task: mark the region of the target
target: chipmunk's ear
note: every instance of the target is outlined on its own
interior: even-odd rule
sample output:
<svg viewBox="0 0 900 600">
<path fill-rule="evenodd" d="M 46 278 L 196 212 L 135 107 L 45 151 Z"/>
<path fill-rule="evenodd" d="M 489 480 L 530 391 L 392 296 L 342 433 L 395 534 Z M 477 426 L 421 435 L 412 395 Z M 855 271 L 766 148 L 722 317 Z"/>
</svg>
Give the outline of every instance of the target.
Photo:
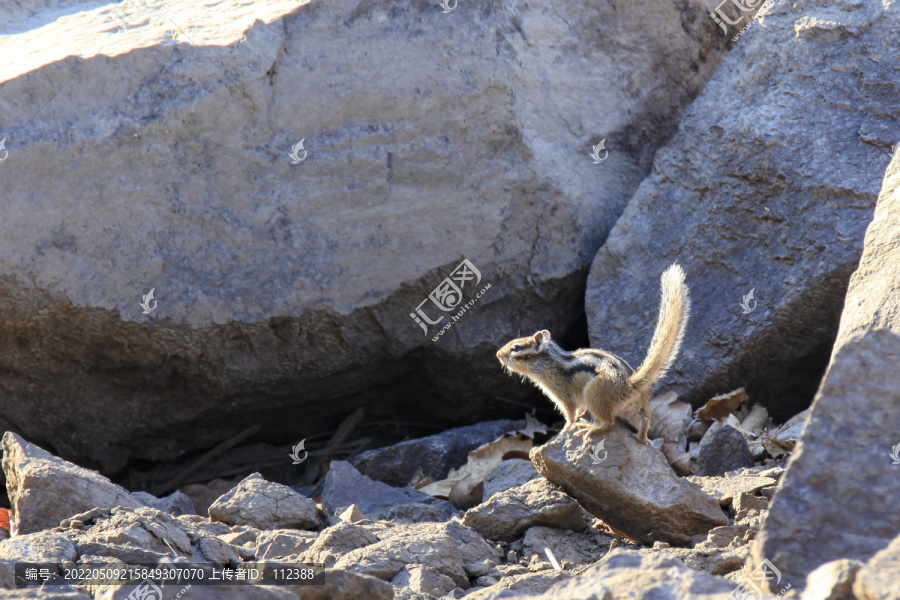
<svg viewBox="0 0 900 600">
<path fill-rule="evenodd" d="M 533 338 L 535 342 L 539 345 L 545 342 L 550 340 L 551 338 L 550 332 L 547 330 L 543 330 L 534 334 Z"/>
</svg>

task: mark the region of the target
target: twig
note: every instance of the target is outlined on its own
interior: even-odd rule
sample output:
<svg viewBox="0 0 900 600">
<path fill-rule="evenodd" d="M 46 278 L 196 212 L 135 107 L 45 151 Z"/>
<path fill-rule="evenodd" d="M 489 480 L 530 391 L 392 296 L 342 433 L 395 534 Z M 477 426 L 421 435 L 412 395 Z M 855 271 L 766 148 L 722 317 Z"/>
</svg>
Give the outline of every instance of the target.
<svg viewBox="0 0 900 600">
<path fill-rule="evenodd" d="M 364 416 L 364 407 L 359 407 L 345 418 L 341 423 L 335 432 L 322 450 L 329 451 L 343 444 L 353 431 L 360 423 Z M 322 458 L 316 458 L 307 463 L 303 475 L 300 480 L 301 485 L 305 485 L 313 483 L 318 479 L 322 471 L 323 463 Z"/>
<path fill-rule="evenodd" d="M 185 479 L 205 465 L 222 454 L 261 430 L 262 426 L 258 424 L 252 426 L 240 433 L 224 441 L 198 458 L 195 462 L 188 466 L 177 475 L 168 481 L 155 488 L 154 495 L 159 496 L 172 490 L 178 487 Z"/>
</svg>

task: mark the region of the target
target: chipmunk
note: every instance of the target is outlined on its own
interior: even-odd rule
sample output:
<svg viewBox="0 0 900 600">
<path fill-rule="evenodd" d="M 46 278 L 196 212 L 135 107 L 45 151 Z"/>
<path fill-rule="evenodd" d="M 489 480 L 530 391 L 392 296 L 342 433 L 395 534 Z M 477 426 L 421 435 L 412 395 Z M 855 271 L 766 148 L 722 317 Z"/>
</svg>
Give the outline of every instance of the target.
<svg viewBox="0 0 900 600">
<path fill-rule="evenodd" d="M 670 266 L 661 276 L 661 301 L 658 321 L 646 358 L 637 370 L 633 371 L 621 358 L 607 351 L 596 349 L 580 349 L 573 352 L 565 351 L 551 339 L 550 331 L 542 330 L 531 336 L 512 340 L 497 352 L 498 359 L 507 371 L 522 375 L 532 381 L 555 403 L 566 419 L 565 432 L 575 426 L 581 429 L 575 435 L 584 435 L 585 445 L 590 433 L 610 427 L 617 416 L 630 423 L 636 407 L 640 421 L 636 438 L 642 443 L 649 443 L 647 435 L 650 424 L 649 394 L 654 385 L 663 377 L 679 352 L 690 311 L 689 288 L 684 284 L 685 274 L 677 263 Z M 575 423 L 588 411 L 595 423 Z"/>
</svg>

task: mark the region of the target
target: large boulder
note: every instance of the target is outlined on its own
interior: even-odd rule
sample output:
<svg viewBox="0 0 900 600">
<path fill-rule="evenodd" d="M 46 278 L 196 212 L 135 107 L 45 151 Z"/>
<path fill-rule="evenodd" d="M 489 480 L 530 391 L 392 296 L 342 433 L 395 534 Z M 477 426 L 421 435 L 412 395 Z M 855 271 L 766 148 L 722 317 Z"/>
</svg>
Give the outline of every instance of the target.
<svg viewBox="0 0 900 600">
<path fill-rule="evenodd" d="M 136 508 L 144 505 L 139 499 L 98 473 L 78 466 L 56 457 L 12 432 L 6 432 L 2 439 L 3 454 L 2 465 L 6 479 L 7 491 L 13 511 L 13 524 L 21 534 L 31 533 L 59 526 L 61 521 L 78 513 L 97 508 L 129 507 Z"/>
<path fill-rule="evenodd" d="M 896 500 L 900 495 L 900 477 L 892 456 L 900 455 L 900 440 L 895 437 L 900 429 L 900 383 L 897 378 L 897 366 L 900 362 L 900 295 L 896 286 L 900 257 L 900 155 L 889 166 L 873 220 L 865 236 L 865 250 L 851 282 L 832 360 L 810 413 L 809 419 L 751 553 L 751 567 L 761 565 L 766 558 L 773 563 L 793 585 L 802 585 L 807 575 L 821 564 L 843 558 L 865 561 L 890 542 L 900 530 L 900 514 L 896 509 Z"/>
<path fill-rule="evenodd" d="M 601 435 L 592 437 L 588 446 L 572 432 L 562 433 L 543 446 L 532 449 L 531 458 L 538 472 L 573 496 L 592 514 L 631 537 L 647 544 L 658 541 L 687 546 L 695 535 L 706 535 L 710 529 L 728 524 L 728 520 L 716 500 L 702 491 L 695 485 L 675 475 L 661 451 L 651 446 L 639 443 L 630 432 L 621 425 L 602 433 L 605 449 L 601 457 L 597 449 Z M 537 483 L 531 482 L 520 489 Z"/>
<path fill-rule="evenodd" d="M 216 444 L 245 429 L 248 418 L 263 425 L 266 440 L 289 444 L 330 427 L 362 404 L 372 420 L 408 412 L 422 425 L 441 426 L 510 413 L 512 404 L 495 400 L 535 397 L 534 391 L 502 375 L 492 355 L 501 336 L 546 326 L 562 337 L 580 322 L 582 286 L 590 261 L 688 104 L 720 63 L 726 47 L 701 0 L 629 3 L 573 2 L 462 4 L 446 15 L 434 2 L 219 2 L 214 5 L 174 0 L 105 6 L 17 3 L 5 9 L 0 38 L 4 152 L 2 228 L 0 232 L 0 369 L 3 373 L 0 427 L 21 426 L 21 433 L 70 459 L 92 458 L 109 475 L 135 459 L 162 460 Z M 462 300 L 475 303 L 447 330 L 463 303 L 445 313 L 428 297 L 465 259 L 481 276 L 464 282 Z M 588 153 L 605 138 L 600 165 Z M 420 308 L 433 325 L 410 318 Z M 460 298 L 444 297 L 447 309 Z"/>
<path fill-rule="evenodd" d="M 896 94 L 900 80 L 900 50 L 894 33 L 900 28 L 898 11 L 877 2 L 859 4 L 848 0 L 815 0 L 800 3 L 776 0 L 761 8 L 765 26 L 751 25 L 685 115 L 674 138 L 656 155 L 652 174 L 641 184 L 594 261 L 588 281 L 586 301 L 590 338 L 595 345 L 617 353 L 636 366 L 645 358 L 659 306 L 659 275 L 675 260 L 685 268 L 694 306 L 681 353 L 666 382 L 696 406 L 714 395 L 745 385 L 751 398 L 764 404 L 779 422 L 807 408 L 828 362 L 847 285 L 861 255 L 863 235 L 872 215 L 892 144 L 897 142 Z"/>
</svg>

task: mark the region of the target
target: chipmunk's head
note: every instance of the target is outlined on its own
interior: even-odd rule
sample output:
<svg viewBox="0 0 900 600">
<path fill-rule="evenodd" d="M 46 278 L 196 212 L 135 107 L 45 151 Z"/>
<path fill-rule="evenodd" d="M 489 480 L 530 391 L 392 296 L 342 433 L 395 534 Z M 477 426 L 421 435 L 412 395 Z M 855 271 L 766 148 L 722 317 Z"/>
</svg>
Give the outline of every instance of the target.
<svg viewBox="0 0 900 600">
<path fill-rule="evenodd" d="M 551 340 L 550 331 L 542 330 L 531 336 L 514 339 L 501 348 L 496 354 L 505 370 L 527 376 L 540 373 L 555 345 Z"/>
</svg>

